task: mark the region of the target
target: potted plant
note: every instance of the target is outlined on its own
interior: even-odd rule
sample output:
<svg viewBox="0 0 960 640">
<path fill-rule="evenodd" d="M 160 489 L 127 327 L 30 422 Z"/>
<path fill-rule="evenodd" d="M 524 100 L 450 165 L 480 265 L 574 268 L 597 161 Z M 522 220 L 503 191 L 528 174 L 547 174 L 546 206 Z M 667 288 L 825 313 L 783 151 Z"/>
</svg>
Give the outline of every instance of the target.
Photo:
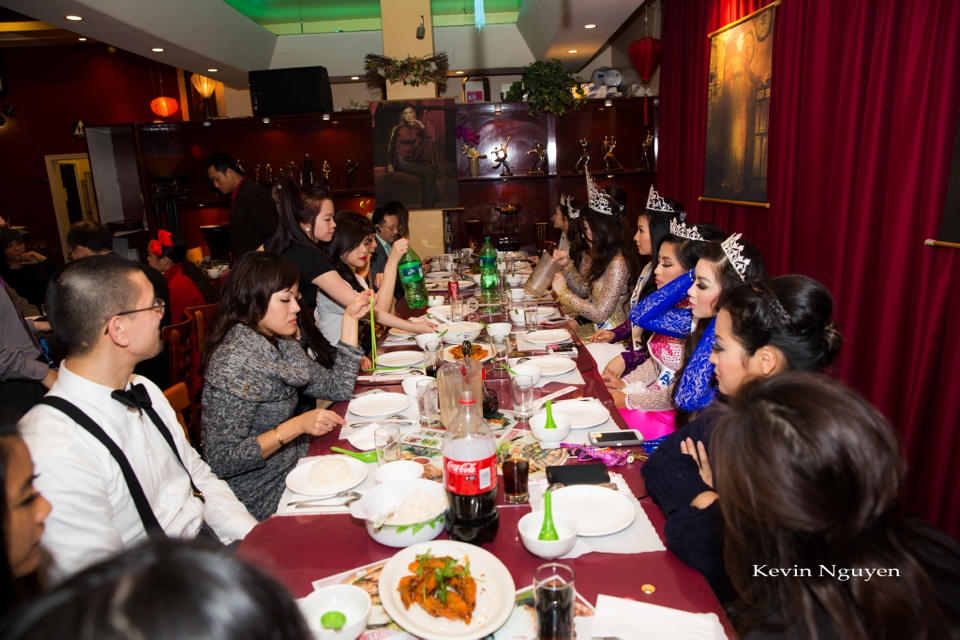
<svg viewBox="0 0 960 640">
<path fill-rule="evenodd" d="M 525 93 L 529 108 L 529 116 L 536 116 L 540 109 L 561 116 L 565 114 L 568 108 L 575 110 L 579 108 L 581 100 L 575 93 L 582 95 L 582 87 L 579 79 L 563 67 L 562 63 L 557 58 L 544 61 L 537 61 L 524 67 L 521 79 L 512 84 L 505 98 L 509 102 L 523 101 Z"/>
</svg>

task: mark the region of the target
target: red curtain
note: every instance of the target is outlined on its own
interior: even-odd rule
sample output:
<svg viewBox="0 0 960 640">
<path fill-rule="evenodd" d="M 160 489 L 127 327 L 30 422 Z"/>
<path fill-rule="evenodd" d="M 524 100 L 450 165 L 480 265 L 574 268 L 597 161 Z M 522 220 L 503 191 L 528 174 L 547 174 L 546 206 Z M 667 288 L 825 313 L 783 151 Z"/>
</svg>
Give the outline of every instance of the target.
<svg viewBox="0 0 960 640">
<path fill-rule="evenodd" d="M 839 325 L 845 336 L 839 375 L 879 407 L 901 431 L 908 468 L 904 495 L 905 509 L 960 538 L 960 478 L 954 457 L 960 452 L 960 294 L 960 257 L 956 250 L 925 248 L 922 240 L 936 235 L 942 214 L 960 102 L 960 3 L 923 0 L 846 0 L 842 2 L 787 0 L 776 9 L 768 168 L 769 209 L 697 202 L 703 194 L 709 33 L 768 4 L 768 0 L 670 0 L 665 3 L 663 39 L 666 46 L 660 85 L 660 137 L 657 190 L 686 204 L 693 220 L 715 222 L 730 232 L 739 231 L 761 248 L 771 274 L 800 273 L 820 280 L 832 290 L 837 302 Z"/>
</svg>

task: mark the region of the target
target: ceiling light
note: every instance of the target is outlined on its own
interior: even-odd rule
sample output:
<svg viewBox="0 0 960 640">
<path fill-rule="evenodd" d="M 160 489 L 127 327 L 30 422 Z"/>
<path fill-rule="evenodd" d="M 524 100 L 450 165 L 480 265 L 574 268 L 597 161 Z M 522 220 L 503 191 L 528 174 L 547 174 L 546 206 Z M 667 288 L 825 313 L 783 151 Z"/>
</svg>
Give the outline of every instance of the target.
<svg viewBox="0 0 960 640">
<path fill-rule="evenodd" d="M 264 117 L 263 116 L 262 121 L 264 124 L 269 124 L 271 121 L 269 117 Z"/>
<path fill-rule="evenodd" d="M 463 75 L 464 73 L 465 72 L 461 70 L 454 73 L 457 75 Z"/>
<path fill-rule="evenodd" d="M 159 53 L 164 51 L 164 49 L 159 47 L 155 47 L 150 50 L 153 52 Z"/>
<path fill-rule="evenodd" d="M 360 77 L 358 76 L 351 76 L 350 79 L 355 81 L 360 79 Z"/>
<path fill-rule="evenodd" d="M 209 68 L 208 67 L 207 72 L 211 73 L 215 73 L 219 71 L 217 68 Z"/>
<path fill-rule="evenodd" d="M 87 41 L 87 38 L 83 37 L 81 37 L 77 39 L 81 42 L 83 42 Z"/>
<path fill-rule="evenodd" d="M 584 25 L 585 30 L 586 29 L 593 29 L 597 27 L 597 25 L 595 24 L 588 24 Z"/>
<path fill-rule="evenodd" d="M 578 53 L 578 50 L 576 49 L 571 49 L 567 51 L 567 53 L 571 54 L 575 54 Z"/>
<path fill-rule="evenodd" d="M 81 21 L 84 19 L 80 16 L 74 15 L 66 15 L 65 18 L 70 21 Z"/>
</svg>

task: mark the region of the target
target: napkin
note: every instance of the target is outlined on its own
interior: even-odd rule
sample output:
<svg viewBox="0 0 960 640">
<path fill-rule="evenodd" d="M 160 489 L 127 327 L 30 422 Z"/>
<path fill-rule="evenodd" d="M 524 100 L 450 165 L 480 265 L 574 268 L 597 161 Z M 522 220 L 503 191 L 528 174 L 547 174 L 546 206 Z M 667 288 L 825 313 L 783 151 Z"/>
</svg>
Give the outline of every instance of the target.
<svg viewBox="0 0 960 640">
<path fill-rule="evenodd" d="M 276 515 L 280 516 L 291 515 L 304 515 L 350 513 L 350 507 L 341 505 L 335 506 L 323 506 L 323 498 L 318 498 L 319 505 L 302 508 L 296 508 L 296 506 L 286 506 L 293 501 L 311 499 L 312 497 L 295 493 L 286 487 L 280 499 Z M 373 476 L 378 466 L 377 463 L 366 463 L 367 475 L 363 482 L 352 489 L 358 492 L 364 493 L 375 486 Z M 298 462 L 296 467 L 315 462 L 321 456 L 302 457 Z M 330 502 L 342 501 L 342 497 L 337 499 L 330 499 Z"/>
<path fill-rule="evenodd" d="M 573 369 L 573 370 L 565 374 L 558 376 L 543 376 L 534 388 L 540 388 L 545 386 L 552 382 L 567 384 L 585 385 L 585 381 L 578 369 Z"/>
<path fill-rule="evenodd" d="M 374 433 L 381 425 L 375 421 L 369 424 L 355 429 L 351 429 L 349 433 L 346 437 L 347 441 L 357 449 L 361 451 L 369 451 L 375 449 L 375 444 Z M 341 440 L 344 436 L 344 428 L 341 428 Z"/>
<path fill-rule="evenodd" d="M 617 554 L 631 554 L 666 550 L 640 503 L 634 496 L 622 475 L 611 471 L 610 477 L 620 493 L 628 497 L 637 512 L 634 522 L 624 530 L 610 535 L 593 537 L 579 537 L 572 550 L 561 558 L 574 558 L 593 552 Z M 545 477 L 542 481 L 529 481 L 530 502 L 532 509 L 542 510 L 543 495 L 547 485 Z"/>
<path fill-rule="evenodd" d="M 722 625 L 717 615 L 713 613 L 692 613 L 657 605 L 600 594 L 597 599 L 595 615 L 592 622 L 592 637 L 597 638 L 613 637 L 628 640 L 718 640 L 727 638 Z"/>
</svg>

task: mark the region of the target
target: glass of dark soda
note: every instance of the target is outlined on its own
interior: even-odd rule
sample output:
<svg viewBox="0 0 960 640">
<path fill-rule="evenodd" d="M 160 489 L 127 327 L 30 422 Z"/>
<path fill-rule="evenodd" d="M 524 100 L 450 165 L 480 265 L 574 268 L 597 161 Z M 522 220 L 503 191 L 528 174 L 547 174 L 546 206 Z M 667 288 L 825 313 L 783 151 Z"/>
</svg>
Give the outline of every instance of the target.
<svg viewBox="0 0 960 640">
<path fill-rule="evenodd" d="M 529 469 L 529 450 L 527 445 L 517 443 L 512 446 L 507 457 L 502 463 L 505 499 L 508 504 L 523 504 L 529 501 L 528 479 Z"/>
<path fill-rule="evenodd" d="M 575 575 L 573 570 L 567 566 L 559 563 L 548 563 L 540 566 L 535 570 L 533 580 L 538 636 L 541 640 L 572 640 L 575 636 L 574 620 L 575 586 Z"/>
</svg>

